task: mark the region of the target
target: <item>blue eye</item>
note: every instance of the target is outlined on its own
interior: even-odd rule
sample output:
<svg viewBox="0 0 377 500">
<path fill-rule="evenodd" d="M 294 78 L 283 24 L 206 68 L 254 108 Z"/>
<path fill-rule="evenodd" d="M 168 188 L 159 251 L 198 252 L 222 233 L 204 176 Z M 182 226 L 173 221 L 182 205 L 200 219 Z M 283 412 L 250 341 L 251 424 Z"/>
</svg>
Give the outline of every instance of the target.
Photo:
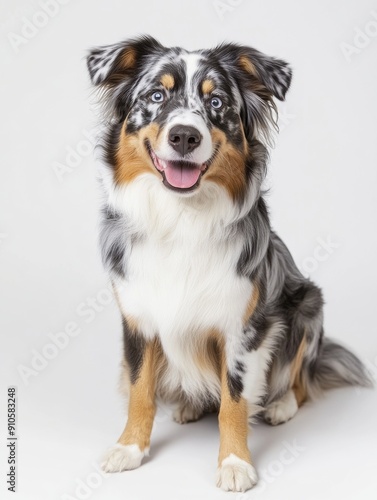
<svg viewBox="0 0 377 500">
<path fill-rule="evenodd" d="M 165 99 L 165 98 L 164 94 L 160 91 L 154 91 L 151 96 L 151 100 L 156 103 L 162 103 Z"/>
<path fill-rule="evenodd" d="M 213 97 L 211 100 L 211 106 L 215 109 L 220 109 L 223 105 L 223 104 L 222 100 L 218 97 Z"/>
</svg>

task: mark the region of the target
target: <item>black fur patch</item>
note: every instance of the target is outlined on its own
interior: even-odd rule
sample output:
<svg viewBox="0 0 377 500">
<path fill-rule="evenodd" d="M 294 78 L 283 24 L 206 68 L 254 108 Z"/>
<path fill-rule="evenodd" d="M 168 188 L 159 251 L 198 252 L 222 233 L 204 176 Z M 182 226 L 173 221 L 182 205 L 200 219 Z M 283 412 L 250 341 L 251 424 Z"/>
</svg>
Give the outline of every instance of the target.
<svg viewBox="0 0 377 500">
<path fill-rule="evenodd" d="M 231 375 L 228 371 L 227 376 L 227 380 L 229 391 L 231 396 L 235 401 L 239 401 L 242 392 L 244 387 L 242 379 L 242 375 L 238 373 L 232 374 Z"/>
<path fill-rule="evenodd" d="M 270 228 L 267 208 L 263 198 L 259 198 L 254 207 L 246 217 L 238 223 L 238 230 L 244 234 L 245 243 L 237 264 L 237 271 L 239 275 L 246 276 L 253 280 L 258 267 L 266 252 L 269 238 Z"/>
<path fill-rule="evenodd" d="M 127 322 L 123 317 L 123 329 L 124 351 L 125 360 L 127 361 L 130 371 L 130 378 L 132 385 L 136 382 L 138 378 L 143 361 L 146 345 L 146 340 L 137 332 L 131 331 Z"/>
<path fill-rule="evenodd" d="M 102 253 L 102 259 L 105 266 L 109 271 L 121 277 L 125 277 L 125 273 L 126 269 L 125 264 L 125 259 L 126 251 L 130 237 L 126 238 L 126 223 L 124 216 L 105 206 L 102 211 L 102 216 L 100 238 Z"/>
</svg>

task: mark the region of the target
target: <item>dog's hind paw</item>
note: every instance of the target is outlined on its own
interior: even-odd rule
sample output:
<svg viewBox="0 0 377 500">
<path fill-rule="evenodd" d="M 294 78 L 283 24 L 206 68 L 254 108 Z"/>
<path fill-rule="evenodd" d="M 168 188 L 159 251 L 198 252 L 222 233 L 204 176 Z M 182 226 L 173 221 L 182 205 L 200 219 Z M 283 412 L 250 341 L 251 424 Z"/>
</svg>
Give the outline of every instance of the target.
<svg viewBox="0 0 377 500">
<path fill-rule="evenodd" d="M 194 408 L 191 405 L 185 404 L 176 409 L 173 413 L 173 417 L 174 421 L 180 424 L 185 424 L 187 423 L 196 421 L 201 418 L 202 414 L 202 412 Z"/>
<path fill-rule="evenodd" d="M 298 410 L 298 406 L 296 398 L 293 391 L 289 390 L 281 399 L 274 402 L 269 405 L 266 410 L 264 416 L 265 421 L 271 425 L 276 425 L 287 422 L 289 420 L 296 414 Z"/>
<path fill-rule="evenodd" d="M 255 468 L 249 463 L 241 459 L 233 454 L 231 454 L 223 460 L 220 467 L 218 468 L 217 473 L 216 483 L 218 487 L 226 491 L 243 492 L 253 487 L 258 482 L 258 477 Z"/>
<path fill-rule="evenodd" d="M 106 472 L 120 472 L 126 470 L 131 470 L 137 468 L 141 465 L 142 460 L 147 453 L 148 450 L 141 451 L 137 444 L 125 445 L 118 443 L 116 445 L 109 449 L 105 456 L 101 465 L 102 469 Z"/>
</svg>

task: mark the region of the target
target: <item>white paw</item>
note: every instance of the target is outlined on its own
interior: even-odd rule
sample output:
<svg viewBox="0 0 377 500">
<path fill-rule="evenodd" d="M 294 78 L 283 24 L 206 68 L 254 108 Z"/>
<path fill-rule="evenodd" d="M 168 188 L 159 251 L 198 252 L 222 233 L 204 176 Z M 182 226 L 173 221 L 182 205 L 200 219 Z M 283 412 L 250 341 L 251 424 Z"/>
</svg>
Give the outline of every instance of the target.
<svg viewBox="0 0 377 500">
<path fill-rule="evenodd" d="M 221 465 L 217 471 L 216 485 L 226 491 L 243 492 L 253 487 L 258 482 L 258 477 L 255 469 L 252 465 L 233 454 L 231 454 L 223 460 Z"/>
<path fill-rule="evenodd" d="M 289 420 L 297 413 L 298 409 L 298 405 L 293 391 L 289 390 L 281 399 L 270 404 L 267 408 L 265 412 L 264 417 L 267 422 L 272 425 L 277 425 L 285 422 Z"/>
<path fill-rule="evenodd" d="M 202 412 L 196 409 L 189 405 L 183 405 L 173 411 L 173 417 L 174 421 L 180 424 L 185 424 L 191 422 L 197 421 L 202 415 Z"/>
<path fill-rule="evenodd" d="M 147 450 L 141 451 L 137 444 L 127 445 L 117 444 L 108 450 L 101 465 L 102 469 L 106 472 L 120 472 L 126 470 L 130 470 L 140 467 L 143 457 L 147 454 Z"/>
</svg>

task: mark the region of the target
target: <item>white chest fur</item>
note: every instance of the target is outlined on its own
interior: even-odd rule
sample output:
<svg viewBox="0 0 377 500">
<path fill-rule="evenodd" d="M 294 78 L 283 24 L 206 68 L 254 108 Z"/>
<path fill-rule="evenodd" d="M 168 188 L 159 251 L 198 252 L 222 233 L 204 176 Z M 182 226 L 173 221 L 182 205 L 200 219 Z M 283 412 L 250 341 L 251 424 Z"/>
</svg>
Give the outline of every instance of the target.
<svg viewBox="0 0 377 500">
<path fill-rule="evenodd" d="M 216 328 L 221 331 L 233 329 L 238 320 L 242 319 L 251 291 L 251 283 L 237 277 L 235 270 L 234 243 L 214 244 L 203 235 L 198 234 L 195 239 L 185 238 L 179 241 L 163 242 L 151 236 L 133 247 L 127 266 L 127 279 L 122 281 L 122 287 L 119 291 L 123 312 L 141 322 L 143 333 L 147 336 L 152 336 L 157 332 L 161 337 L 190 334 L 195 331 Z"/>
<path fill-rule="evenodd" d="M 178 197 L 150 181 L 149 189 L 139 181 L 130 185 L 124 193 L 115 200 L 119 210 L 121 204 L 133 226 L 139 230 L 140 238 L 133 246 L 127 262 L 127 274 L 124 280 L 116 280 L 115 285 L 123 314 L 136 320 L 143 335 L 149 338 L 158 335 L 169 362 L 178 369 L 184 370 L 198 337 L 207 334 L 209 330 L 221 331 L 226 337 L 239 336 L 242 332 L 242 320 L 253 289 L 250 281 L 237 275 L 236 269 L 237 261 L 242 249 L 242 241 L 226 234 L 225 227 L 232 215 L 233 205 L 216 186 L 194 204 L 186 199 Z"/>
</svg>

